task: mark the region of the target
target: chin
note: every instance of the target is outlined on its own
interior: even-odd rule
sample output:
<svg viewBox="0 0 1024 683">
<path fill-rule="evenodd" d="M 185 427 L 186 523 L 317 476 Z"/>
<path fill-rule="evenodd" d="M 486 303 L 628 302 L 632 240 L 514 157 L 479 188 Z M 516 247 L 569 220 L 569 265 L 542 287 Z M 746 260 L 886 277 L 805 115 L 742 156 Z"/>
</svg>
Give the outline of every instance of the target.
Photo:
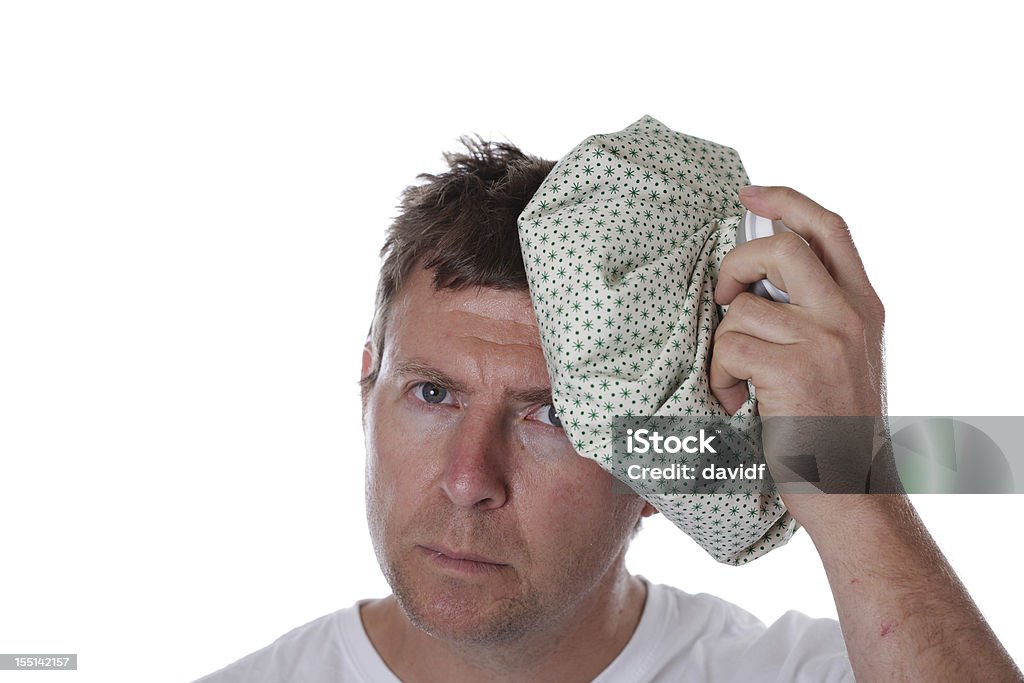
<svg viewBox="0 0 1024 683">
<path fill-rule="evenodd" d="M 531 599 L 497 598 L 483 594 L 477 589 L 458 584 L 437 586 L 412 585 L 399 580 L 390 583 L 402 610 L 411 623 L 432 637 L 449 641 L 469 643 L 491 643 L 512 641 L 533 630 L 543 621 L 536 601 Z"/>
</svg>

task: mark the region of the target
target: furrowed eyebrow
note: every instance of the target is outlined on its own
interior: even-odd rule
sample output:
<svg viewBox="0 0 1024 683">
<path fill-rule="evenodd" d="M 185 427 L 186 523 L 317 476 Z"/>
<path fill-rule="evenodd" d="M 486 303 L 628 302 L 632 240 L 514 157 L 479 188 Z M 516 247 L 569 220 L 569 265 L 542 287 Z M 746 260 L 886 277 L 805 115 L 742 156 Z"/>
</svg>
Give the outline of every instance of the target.
<svg viewBox="0 0 1024 683">
<path fill-rule="evenodd" d="M 421 377 L 430 382 L 461 393 L 468 393 L 464 385 L 445 373 L 417 359 L 411 359 L 397 363 L 395 372 L 399 375 Z M 506 390 L 506 396 L 514 400 L 526 403 L 548 404 L 552 402 L 551 391 L 550 387 L 535 387 L 519 390 Z"/>
<path fill-rule="evenodd" d="M 539 387 L 517 391 L 509 391 L 505 394 L 514 400 L 526 403 L 549 404 L 553 401 L 550 388 L 543 388 Z"/>
<path fill-rule="evenodd" d="M 461 393 L 466 393 L 463 385 L 444 373 L 420 361 L 414 359 L 398 362 L 396 369 L 396 374 L 406 376 L 414 376 L 426 378 L 427 381 Z"/>
</svg>

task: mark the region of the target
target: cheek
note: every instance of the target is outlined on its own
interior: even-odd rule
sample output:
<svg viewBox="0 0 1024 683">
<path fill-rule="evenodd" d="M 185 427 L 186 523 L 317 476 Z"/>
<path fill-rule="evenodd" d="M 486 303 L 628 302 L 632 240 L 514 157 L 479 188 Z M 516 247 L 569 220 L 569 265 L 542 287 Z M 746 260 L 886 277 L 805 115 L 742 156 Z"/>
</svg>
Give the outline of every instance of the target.
<svg viewBox="0 0 1024 683">
<path fill-rule="evenodd" d="M 387 531 L 403 527 L 405 519 L 415 513 L 408 509 L 411 503 L 422 498 L 416 491 L 424 486 L 422 479 L 427 468 L 423 464 L 431 462 L 424 452 L 425 444 L 431 440 L 420 438 L 422 434 L 418 425 L 412 420 L 393 402 L 385 402 L 378 396 L 371 399 L 364 428 L 366 457 L 365 482 L 367 513 L 371 533 L 376 543 L 384 540 Z"/>
<path fill-rule="evenodd" d="M 391 482 L 394 489 L 400 484 L 404 487 L 429 477 L 433 472 L 445 447 L 447 433 L 455 416 L 454 411 L 449 411 L 437 406 L 429 406 L 406 395 L 395 392 L 386 395 L 373 402 L 365 424 L 367 460 L 367 476 Z"/>
<path fill-rule="evenodd" d="M 575 460 L 580 458 L 573 448 L 565 432 L 538 421 L 522 421 L 517 428 L 517 440 L 521 449 L 521 457 L 537 470 L 552 474 L 558 474 L 570 471 L 575 467 Z"/>
<path fill-rule="evenodd" d="M 528 523 L 537 533 L 530 534 L 536 539 L 551 539 L 551 553 L 567 554 L 568 548 L 575 548 L 574 552 L 587 554 L 606 553 L 629 536 L 643 502 L 631 493 L 619 493 L 613 486 L 613 478 L 595 463 L 578 455 L 563 432 L 552 430 L 535 430 L 523 438 L 525 462 L 531 463 L 523 480 L 530 499 L 521 509 L 530 510 Z"/>
<path fill-rule="evenodd" d="M 564 431 L 536 422 L 522 424 L 520 441 L 530 462 L 548 478 L 565 482 L 564 494 L 570 496 L 575 500 L 589 500 L 595 497 L 609 498 L 612 490 L 612 478 L 593 461 L 578 454 Z"/>
<path fill-rule="evenodd" d="M 426 404 L 399 390 L 385 387 L 382 391 L 370 397 L 365 424 L 366 476 L 366 497 L 368 518 L 372 533 L 378 538 L 397 542 L 402 534 L 420 520 L 429 506 L 435 504 L 439 495 L 438 482 L 443 475 L 446 453 L 456 427 L 458 412 L 441 406 Z"/>
<path fill-rule="evenodd" d="M 573 502 L 581 517 L 592 520 L 598 520 L 593 524 L 601 534 L 610 538 L 617 536 L 627 522 L 625 518 L 630 515 L 637 499 L 635 495 L 618 493 L 618 488 L 613 487 L 614 480 L 612 476 L 591 461 L 577 455 L 572 469 L 573 487 Z"/>
<path fill-rule="evenodd" d="M 381 550 L 380 545 L 384 537 L 384 531 L 388 525 L 390 514 L 388 503 L 396 498 L 391 479 L 386 476 L 380 455 L 381 443 L 372 435 L 368 422 L 366 437 L 365 500 L 368 525 L 371 537 L 379 555 Z"/>
<path fill-rule="evenodd" d="M 532 473 L 531 486 L 544 491 L 546 500 L 552 509 L 583 510 L 609 510 L 611 505 L 623 496 L 612 494 L 612 478 L 594 462 L 579 455 L 573 447 L 564 431 L 535 423 L 523 424 L 521 432 L 522 456 Z"/>
</svg>

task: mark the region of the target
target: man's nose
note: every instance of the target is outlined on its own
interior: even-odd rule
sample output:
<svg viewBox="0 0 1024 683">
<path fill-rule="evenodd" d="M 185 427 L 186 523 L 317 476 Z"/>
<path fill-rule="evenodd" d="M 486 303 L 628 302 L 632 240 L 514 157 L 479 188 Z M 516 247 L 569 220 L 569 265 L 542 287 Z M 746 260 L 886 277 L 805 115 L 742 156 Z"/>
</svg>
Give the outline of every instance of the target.
<svg viewBox="0 0 1024 683">
<path fill-rule="evenodd" d="M 483 510 L 499 508 L 504 505 L 508 497 L 509 449 L 507 441 L 509 435 L 504 427 L 504 418 L 501 410 L 486 406 L 471 406 L 465 410 L 455 429 L 455 435 L 450 441 L 447 465 L 441 480 L 441 487 L 452 502 L 461 507 Z"/>
</svg>

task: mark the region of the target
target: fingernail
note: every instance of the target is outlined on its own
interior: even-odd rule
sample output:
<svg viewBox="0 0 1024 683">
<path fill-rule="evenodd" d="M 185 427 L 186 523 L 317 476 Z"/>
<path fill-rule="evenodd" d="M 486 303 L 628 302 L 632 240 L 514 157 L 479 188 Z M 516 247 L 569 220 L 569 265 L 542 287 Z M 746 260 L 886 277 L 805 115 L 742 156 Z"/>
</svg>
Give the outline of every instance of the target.
<svg viewBox="0 0 1024 683">
<path fill-rule="evenodd" d="M 739 191 L 742 196 L 756 196 L 762 190 L 762 186 L 753 185 L 743 186 Z"/>
</svg>

